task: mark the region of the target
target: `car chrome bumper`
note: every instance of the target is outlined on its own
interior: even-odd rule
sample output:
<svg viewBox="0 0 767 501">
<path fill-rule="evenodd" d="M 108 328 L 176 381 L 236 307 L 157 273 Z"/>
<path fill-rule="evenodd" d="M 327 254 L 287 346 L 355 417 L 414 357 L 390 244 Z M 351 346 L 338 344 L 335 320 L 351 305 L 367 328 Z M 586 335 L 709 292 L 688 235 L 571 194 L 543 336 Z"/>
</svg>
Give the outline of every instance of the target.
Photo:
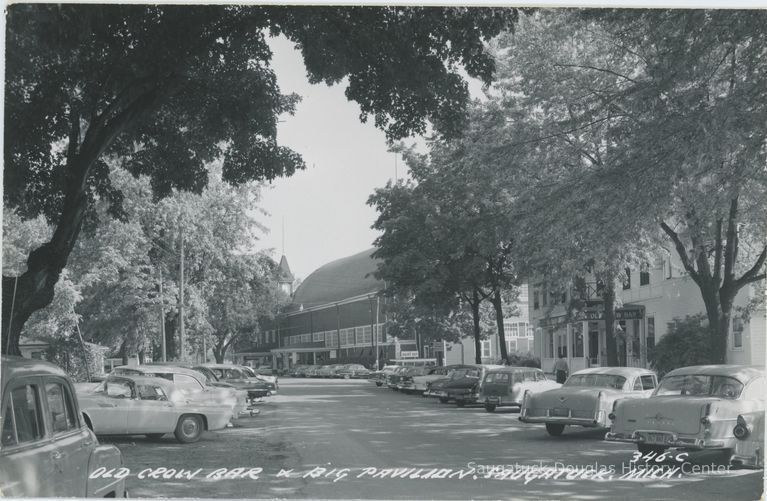
<svg viewBox="0 0 767 501">
<path fill-rule="evenodd" d="M 528 423 L 545 423 L 571 425 L 590 427 L 602 427 L 606 428 L 610 426 L 609 422 L 605 415 L 604 411 L 599 411 L 594 415 L 590 417 L 557 416 L 528 416 L 526 410 L 522 408 L 522 413 L 518 419 L 523 422 Z"/>
<path fill-rule="evenodd" d="M 654 445 L 666 447 L 680 447 L 699 450 L 728 448 L 732 447 L 731 440 L 721 439 L 722 440 L 691 437 L 680 437 L 676 434 L 667 432 L 647 430 L 641 430 L 628 434 L 609 432 L 605 436 L 605 440 L 610 441 L 632 443 L 647 445 Z M 664 441 L 648 440 L 646 436 L 648 434 L 660 435 L 669 437 Z"/>
</svg>

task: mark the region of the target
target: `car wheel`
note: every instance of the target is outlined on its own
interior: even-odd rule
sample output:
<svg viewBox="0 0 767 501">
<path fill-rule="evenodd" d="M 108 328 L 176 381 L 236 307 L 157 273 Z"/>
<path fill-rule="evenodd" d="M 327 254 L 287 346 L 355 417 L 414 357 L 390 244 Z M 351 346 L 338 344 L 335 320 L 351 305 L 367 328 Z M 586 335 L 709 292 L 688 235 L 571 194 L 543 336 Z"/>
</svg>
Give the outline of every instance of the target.
<svg viewBox="0 0 767 501">
<path fill-rule="evenodd" d="M 380 387 L 384 384 L 381 382 L 376 382 L 376 384 L 375 382 L 376 386 Z"/>
<path fill-rule="evenodd" d="M 146 434 L 146 437 L 153 440 L 157 440 L 161 438 L 166 434 L 163 433 L 153 433 L 149 434 Z"/>
<path fill-rule="evenodd" d="M 465 402 L 463 400 L 459 400 L 457 401 L 456 402 L 457 406 L 462 408 L 465 407 Z"/>
<path fill-rule="evenodd" d="M 637 444 L 637 449 L 643 456 L 651 453 L 660 454 L 667 448 L 662 446 L 643 444 Z"/>
<path fill-rule="evenodd" d="M 450 401 L 449 400 L 448 398 L 440 397 L 439 399 L 440 403 L 445 404 L 446 404 Z"/>
<path fill-rule="evenodd" d="M 546 429 L 548 433 L 552 436 L 559 436 L 561 435 L 563 431 L 565 426 L 564 424 L 550 423 L 546 423 Z"/>
<path fill-rule="evenodd" d="M 496 405 L 490 404 L 486 404 L 485 406 L 485 410 L 488 412 L 494 412 L 496 408 Z"/>
<path fill-rule="evenodd" d="M 180 417 L 174 434 L 178 441 L 184 443 L 192 443 L 199 440 L 203 431 L 203 422 L 199 415 L 185 415 Z"/>
</svg>

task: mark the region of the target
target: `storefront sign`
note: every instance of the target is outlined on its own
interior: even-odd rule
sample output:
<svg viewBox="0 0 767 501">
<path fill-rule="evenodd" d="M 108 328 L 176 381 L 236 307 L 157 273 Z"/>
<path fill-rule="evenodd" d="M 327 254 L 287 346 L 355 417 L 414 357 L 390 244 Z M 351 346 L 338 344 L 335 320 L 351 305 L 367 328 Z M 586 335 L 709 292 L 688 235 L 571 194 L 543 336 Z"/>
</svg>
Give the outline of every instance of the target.
<svg viewBox="0 0 767 501">
<path fill-rule="evenodd" d="M 418 358 L 419 354 L 418 355 L 418 351 L 401 351 L 400 354 L 400 358 Z"/>
<path fill-rule="evenodd" d="M 569 318 L 564 315 L 555 317 L 543 318 L 539 320 L 539 327 L 553 327 L 571 322 L 592 321 L 597 321 L 604 320 L 604 311 L 600 310 L 585 310 L 577 313 Z M 616 321 L 624 320 L 639 319 L 644 318 L 644 307 L 640 308 L 616 309 L 614 316 Z"/>
</svg>

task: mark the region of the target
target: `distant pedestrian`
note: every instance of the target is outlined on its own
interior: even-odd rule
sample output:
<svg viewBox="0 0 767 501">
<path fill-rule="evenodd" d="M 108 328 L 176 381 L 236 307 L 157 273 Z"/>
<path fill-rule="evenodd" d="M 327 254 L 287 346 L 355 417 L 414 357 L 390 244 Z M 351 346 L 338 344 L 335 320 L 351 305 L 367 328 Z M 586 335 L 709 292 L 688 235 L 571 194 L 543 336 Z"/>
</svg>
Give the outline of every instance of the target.
<svg viewBox="0 0 767 501">
<path fill-rule="evenodd" d="M 562 384 L 566 381 L 569 373 L 569 368 L 563 354 L 560 354 L 559 358 L 555 363 L 553 369 L 556 378 L 556 382 Z"/>
</svg>

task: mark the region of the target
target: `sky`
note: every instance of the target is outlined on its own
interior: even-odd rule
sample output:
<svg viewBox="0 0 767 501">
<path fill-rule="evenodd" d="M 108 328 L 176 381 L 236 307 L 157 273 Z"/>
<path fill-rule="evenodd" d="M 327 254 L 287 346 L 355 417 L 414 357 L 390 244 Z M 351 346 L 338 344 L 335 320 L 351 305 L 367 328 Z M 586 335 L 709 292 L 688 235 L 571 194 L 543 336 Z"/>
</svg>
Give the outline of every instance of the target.
<svg viewBox="0 0 767 501">
<path fill-rule="evenodd" d="M 343 83 L 329 88 L 326 84 L 312 85 L 308 82 L 300 53 L 283 37 L 270 42 L 274 53 L 272 64 L 283 94 L 294 92 L 303 97 L 294 116 L 284 116 L 278 128 L 278 142 L 301 154 L 307 166 L 306 170 L 296 172 L 292 177 L 276 179 L 264 190 L 261 207 L 271 215 L 258 217 L 271 231 L 258 242 L 261 249 L 274 248 L 274 258 L 279 259 L 283 252 L 283 218 L 284 222 L 284 253 L 295 276 L 303 279 L 323 264 L 371 248 L 378 233 L 371 229 L 377 212 L 365 203 L 376 187 L 382 187 L 395 176 L 395 154 L 389 152 L 384 134 L 371 123 L 364 124 L 359 121 L 359 106 L 345 98 Z M 400 179 L 405 171 L 401 157 L 397 160 Z"/>
</svg>

